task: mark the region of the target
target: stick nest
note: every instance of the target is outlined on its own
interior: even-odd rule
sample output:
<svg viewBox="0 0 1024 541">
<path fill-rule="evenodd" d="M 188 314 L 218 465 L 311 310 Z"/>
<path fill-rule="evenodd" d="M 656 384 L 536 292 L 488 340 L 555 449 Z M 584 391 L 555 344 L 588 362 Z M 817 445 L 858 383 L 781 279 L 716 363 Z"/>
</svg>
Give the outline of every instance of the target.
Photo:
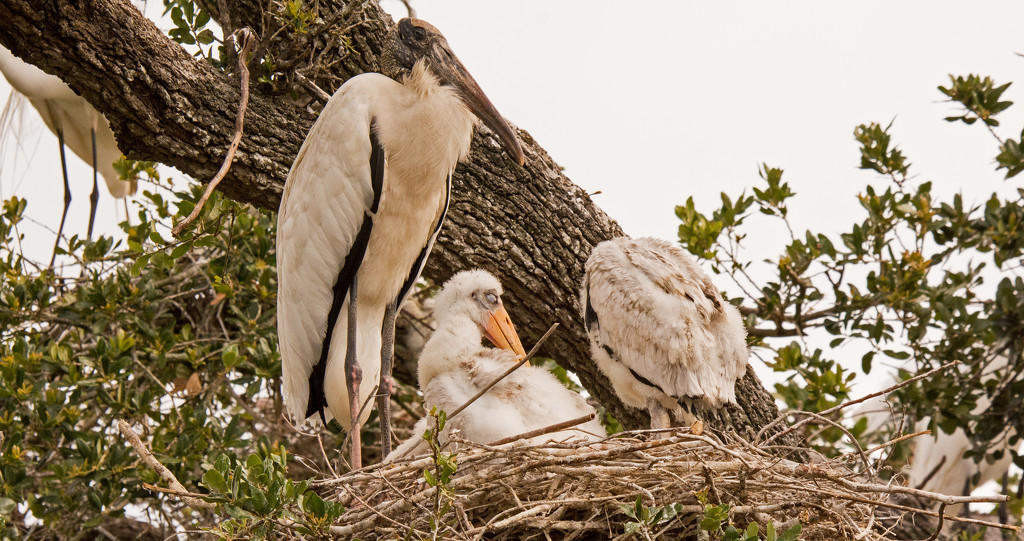
<svg viewBox="0 0 1024 541">
<path fill-rule="evenodd" d="M 458 473 L 442 488 L 428 485 L 423 470 L 434 471 L 436 456 L 421 456 L 391 464 L 370 467 L 314 484 L 322 494 L 345 505 L 346 511 L 332 530 L 335 535 L 366 539 L 405 537 L 431 538 L 435 525 L 439 539 L 604 539 L 628 537 L 678 539 L 696 536 L 707 507 L 729 503 L 729 520 L 740 530 L 757 521 L 763 534 L 769 519 L 779 534 L 799 522 L 802 526 L 801 540 L 883 539 L 875 529 L 874 510 L 887 502 L 894 488 L 852 472 L 846 462 L 838 461 L 804 464 L 772 455 L 736 438 L 719 439 L 678 430 L 670 432 L 631 431 L 599 443 L 531 445 L 520 443 L 495 448 L 458 440 Z M 638 521 L 624 510 L 636 508 L 638 496 L 643 507 L 672 505 L 677 514 L 654 523 L 634 526 L 635 533 L 627 534 L 628 523 Z"/>
</svg>

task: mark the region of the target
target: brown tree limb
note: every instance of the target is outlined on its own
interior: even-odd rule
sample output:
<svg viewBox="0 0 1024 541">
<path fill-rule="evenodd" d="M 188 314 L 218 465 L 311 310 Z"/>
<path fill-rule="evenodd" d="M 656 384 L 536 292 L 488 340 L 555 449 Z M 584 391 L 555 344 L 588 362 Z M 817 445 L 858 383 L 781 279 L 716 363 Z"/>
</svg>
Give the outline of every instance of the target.
<svg viewBox="0 0 1024 541">
<path fill-rule="evenodd" d="M 595 416 L 594 412 L 586 415 L 570 420 L 515 435 L 500 439 L 487 445 L 493 447 L 517 441 L 523 439 L 527 439 L 559 431 L 579 425 L 593 420 Z"/>
<path fill-rule="evenodd" d="M 438 283 L 461 270 L 483 267 L 502 279 L 509 309 L 526 339 L 538 337 L 555 321 L 561 326 L 540 352 L 577 374 L 586 389 L 626 427 L 649 427 L 647 412 L 624 407 L 606 378 L 592 362 L 578 307 L 578 287 L 591 246 L 624 233 L 618 224 L 597 207 L 587 194 L 562 174 L 561 169 L 526 131 L 518 131 L 528 163 L 520 168 L 504 155 L 494 134 L 480 130 L 474 136 L 470 158 L 456 169 L 450 213 L 423 275 Z M 126 0 L 5 0 L 0 3 L 0 42 L 25 60 L 60 77 L 108 118 L 122 151 L 133 158 L 159 161 L 200 180 L 214 176 L 232 139 L 240 94 L 234 78 L 183 51 Z M 379 71 L 381 51 L 394 23 L 376 2 L 318 1 L 319 23 L 303 35 L 275 25 L 277 4 L 251 0 L 204 1 L 219 20 L 255 29 L 262 39 L 253 58 L 273 55 L 279 65 L 295 71 L 315 66 L 302 72 L 320 88 L 331 93 L 344 79 L 366 71 Z M 246 127 L 231 168 L 218 188 L 228 198 L 276 210 L 288 169 L 317 113 L 281 95 L 304 87 L 279 88 L 260 83 L 251 88 Z M 736 388 L 741 405 L 720 421 L 743 432 L 756 431 L 779 415 L 773 400 L 750 370 Z M 250 66 L 255 77 L 264 66 Z"/>
</svg>

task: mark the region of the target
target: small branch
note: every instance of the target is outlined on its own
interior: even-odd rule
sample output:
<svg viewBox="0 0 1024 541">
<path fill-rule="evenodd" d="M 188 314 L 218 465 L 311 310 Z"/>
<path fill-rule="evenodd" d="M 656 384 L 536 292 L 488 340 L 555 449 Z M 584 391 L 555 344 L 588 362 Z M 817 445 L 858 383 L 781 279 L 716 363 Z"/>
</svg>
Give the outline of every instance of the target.
<svg viewBox="0 0 1024 541">
<path fill-rule="evenodd" d="M 531 438 L 559 431 L 579 425 L 588 422 L 597 416 L 593 413 L 574 419 L 516 435 L 504 438 L 491 443 L 487 446 L 497 446 L 513 442 L 518 440 Z"/>
<path fill-rule="evenodd" d="M 242 36 L 242 46 L 238 58 L 238 64 L 241 80 L 240 87 L 241 95 L 238 113 L 236 117 L 235 134 L 226 154 L 224 161 L 220 169 L 208 185 L 203 195 L 197 203 L 190 215 L 172 229 L 172 235 L 177 237 L 198 218 L 212 192 L 226 175 L 233 161 L 243 133 L 244 117 L 249 98 L 249 72 L 247 66 L 247 58 L 256 41 L 254 33 L 249 28 L 244 28 L 239 31 Z"/>
<path fill-rule="evenodd" d="M 869 455 L 874 452 L 912 438 L 924 435 L 932 434 L 930 430 L 925 430 L 917 432 L 911 434 L 907 434 L 878 445 L 863 452 Z M 852 455 L 854 452 L 850 452 L 845 455 Z"/>
<path fill-rule="evenodd" d="M 933 517 L 939 517 L 937 512 L 910 506 L 898 504 L 886 501 L 875 501 L 852 495 L 847 495 L 842 497 L 849 501 L 866 504 Z M 956 522 L 973 524 L 1010 531 L 1016 533 L 1020 531 L 1020 527 L 1002 524 L 995 522 L 981 520 L 950 515 L 944 515 L 944 518 Z"/>
<path fill-rule="evenodd" d="M 415 9 L 411 5 L 410 0 L 400 0 L 407 10 L 408 17 L 412 18 L 416 18 L 416 13 Z"/>
<path fill-rule="evenodd" d="M 858 399 L 845 402 L 821 412 L 817 415 L 825 416 L 881 395 L 884 395 L 917 381 L 931 376 L 936 373 L 947 369 L 960 363 L 960 361 L 953 361 L 940 367 L 906 380 L 880 391 L 866 395 Z M 773 435 L 764 442 L 765 445 L 799 428 L 811 421 L 814 417 L 808 417 Z M 757 440 L 762 435 L 780 419 L 777 419 L 762 429 L 758 435 Z"/>
<path fill-rule="evenodd" d="M 296 79 L 305 89 L 313 94 L 317 99 L 326 104 L 329 100 L 331 96 L 312 81 L 300 73 L 296 72 L 295 75 Z"/>
<path fill-rule="evenodd" d="M 941 502 L 938 511 L 938 521 L 934 533 L 929 537 L 927 541 L 933 541 L 937 540 L 943 526 L 944 512 L 945 508 L 947 504 Z"/>
<path fill-rule="evenodd" d="M 524 358 L 486 386 L 453 412 L 446 417 L 450 420 L 460 413 L 473 403 L 506 377 L 529 361 L 536 353 L 544 342 L 557 328 L 560 325 L 556 321 L 548 330 L 535 344 L 528 354 Z"/>
<path fill-rule="evenodd" d="M 177 495 L 188 505 L 195 508 L 214 509 L 215 505 L 192 496 L 167 468 L 159 462 L 126 421 L 120 419 L 116 422 L 121 433 L 128 441 L 142 460 L 153 470 L 170 485 L 171 489 L 162 491 Z"/>
</svg>

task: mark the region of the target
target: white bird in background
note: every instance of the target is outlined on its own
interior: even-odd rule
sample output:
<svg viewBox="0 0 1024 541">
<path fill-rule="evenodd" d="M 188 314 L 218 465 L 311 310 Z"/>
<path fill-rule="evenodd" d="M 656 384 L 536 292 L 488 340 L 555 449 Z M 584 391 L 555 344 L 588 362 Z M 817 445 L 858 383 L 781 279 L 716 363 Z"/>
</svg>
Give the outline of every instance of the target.
<svg viewBox="0 0 1024 541">
<path fill-rule="evenodd" d="M 745 371 L 748 357 L 743 322 L 736 308 L 724 301 L 710 279 L 680 247 L 666 241 L 651 238 L 635 239 L 622 237 L 596 245 L 586 264 L 581 300 L 593 358 L 626 406 L 649 411 L 653 428 L 666 428 L 672 425 L 669 415 L 688 425 L 697 421 L 692 409 L 699 401 L 714 409 L 725 403 L 735 403 L 735 382 Z"/>
<path fill-rule="evenodd" d="M 519 361 L 525 353 L 501 299 L 502 287 L 494 276 L 483 270 L 459 272 L 447 282 L 435 299 L 435 331 L 427 342 L 418 361 L 418 377 L 425 407 L 452 413 Z M 455 417 L 450 417 L 441 433 L 442 443 L 452 429 L 459 429 L 462 439 L 485 444 L 579 418 L 595 412 L 583 397 L 567 388 L 544 368 L 524 365 L 503 379 Z M 606 438 L 606 430 L 595 419 L 572 428 L 531 438 L 531 442 L 561 441 L 573 438 L 591 441 Z M 417 423 L 411 437 L 394 451 L 388 460 L 425 452 L 428 448 L 422 436 L 427 426 L 427 417 Z M 500 349 L 484 347 L 481 342 L 485 336 Z"/>
<path fill-rule="evenodd" d="M 16 57 L 6 48 L 0 47 L 0 70 L 16 92 L 25 96 L 37 111 L 45 124 L 58 138 L 64 182 L 64 208 L 55 245 L 55 249 L 60 240 L 71 199 L 64 148 L 68 147 L 80 158 L 94 167 L 93 188 L 90 198 L 91 203 L 87 237 L 91 239 L 99 195 L 97 175 L 102 175 L 113 198 L 124 198 L 135 193 L 136 181 L 122 181 L 112 165 L 122 157 L 107 120 L 84 99 L 76 94 L 58 77 L 48 74 Z"/>
<path fill-rule="evenodd" d="M 352 468 L 360 468 L 359 427 L 369 416 L 368 402 L 377 387 L 384 453 L 390 451 L 389 392 L 396 312 L 419 275 L 447 212 L 454 166 L 468 154 L 474 124 L 478 118 L 497 134 L 519 165 L 525 160 L 516 136 L 452 52 L 444 37 L 427 22 L 406 18 L 398 22 L 396 38 L 385 52 L 385 67 L 397 80 L 373 72 L 349 79 L 328 102 L 299 151 L 288 177 L 280 207 L 277 243 L 279 279 L 278 316 L 284 394 L 289 412 L 300 421 L 316 416 L 324 423 L 333 415 L 352 436 Z M 359 385 L 364 377 L 380 385 Z"/>
<path fill-rule="evenodd" d="M 1012 462 L 1010 442 L 1017 432 L 1009 427 L 988 447 L 988 452 L 1005 451 L 999 460 L 975 462 L 974 457 L 963 457 L 972 447 L 966 431 L 958 426 L 951 434 L 937 428 L 932 435 L 925 435 L 914 438 L 911 445 L 909 464 L 904 471 L 909 487 L 951 495 L 967 495 L 980 486 L 991 481 L 1000 479 L 1008 470 Z M 894 424 L 892 408 L 882 395 L 867 402 L 853 413 L 854 419 L 867 418 L 866 434 L 879 432 Z M 982 381 L 995 377 L 995 372 L 1006 369 L 1008 359 L 1005 354 L 1000 354 L 986 368 Z M 991 405 L 991 400 L 985 395 L 978 399 L 971 415 L 984 415 Z M 915 422 L 914 432 L 928 430 L 930 419 L 926 418 Z M 961 511 L 959 506 L 946 506 L 947 514 L 956 514 Z"/>
</svg>

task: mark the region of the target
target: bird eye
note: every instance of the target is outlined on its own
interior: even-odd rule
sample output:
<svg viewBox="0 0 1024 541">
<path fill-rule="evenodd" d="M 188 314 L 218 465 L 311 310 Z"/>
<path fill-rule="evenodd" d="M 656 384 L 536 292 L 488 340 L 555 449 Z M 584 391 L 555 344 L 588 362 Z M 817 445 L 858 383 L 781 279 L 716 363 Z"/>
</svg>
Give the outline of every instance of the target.
<svg viewBox="0 0 1024 541">
<path fill-rule="evenodd" d="M 413 35 L 414 39 L 419 40 L 423 40 L 426 36 L 426 32 L 424 28 L 420 27 L 413 27 Z"/>
<path fill-rule="evenodd" d="M 488 302 L 492 304 L 496 304 L 498 301 L 498 299 L 496 295 L 492 293 L 487 293 L 485 297 Z"/>
</svg>

